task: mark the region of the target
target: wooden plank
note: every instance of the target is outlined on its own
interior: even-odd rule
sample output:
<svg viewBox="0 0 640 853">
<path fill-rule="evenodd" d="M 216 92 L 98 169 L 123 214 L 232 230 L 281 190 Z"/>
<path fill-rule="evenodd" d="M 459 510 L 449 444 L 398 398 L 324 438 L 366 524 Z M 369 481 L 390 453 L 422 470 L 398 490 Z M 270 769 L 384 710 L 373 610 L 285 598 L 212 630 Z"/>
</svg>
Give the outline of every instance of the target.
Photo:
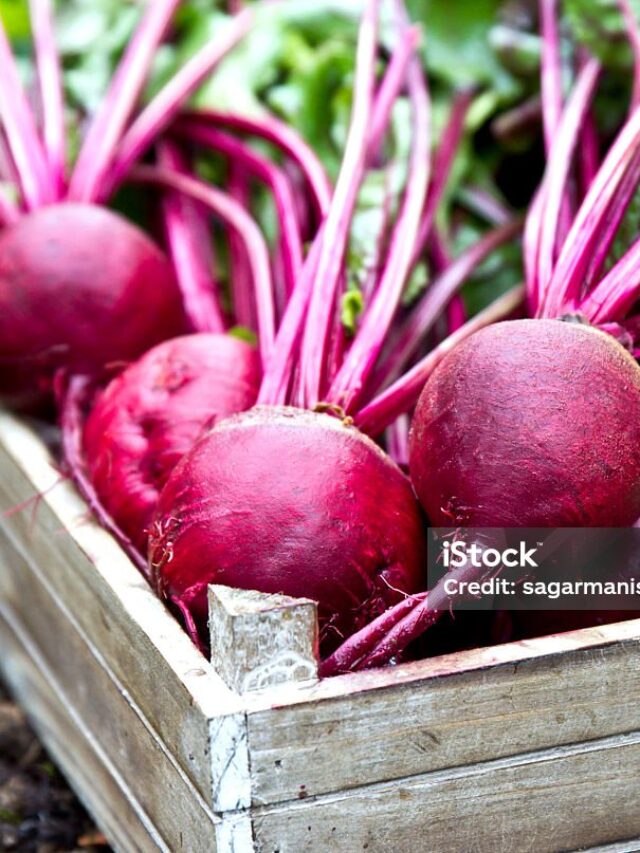
<svg viewBox="0 0 640 853">
<path fill-rule="evenodd" d="M 41 576 L 52 590 L 66 600 L 80 626 L 96 647 L 100 649 L 123 685 L 129 691 L 200 791 L 212 805 L 213 782 L 208 743 L 211 719 L 217 715 L 234 714 L 242 709 L 238 698 L 226 687 L 110 536 L 88 517 L 86 507 L 69 482 L 62 481 L 41 441 L 31 431 L 9 415 L 0 415 L 0 511 L 23 507 L 4 518 L 0 524 L 29 560 L 42 569 Z M 161 702 L 157 693 L 160 683 L 163 687 Z"/>
<path fill-rule="evenodd" d="M 253 817 L 256 846 L 262 853 L 301 853 L 331 849 L 332 853 L 388 853 L 414 853 L 418 849 L 442 853 L 556 853 L 638 837 L 640 833 L 640 799 L 636 796 L 640 767 L 640 732 L 583 745 L 562 747 L 548 751 L 425 775 L 278 807 L 272 806 L 257 810 Z"/>
<path fill-rule="evenodd" d="M 367 675 L 340 679 L 354 692 L 332 696 L 325 684 L 305 690 L 284 697 L 270 696 L 270 707 L 257 709 L 248 715 L 249 746 L 255 804 L 287 801 L 303 794 L 310 796 L 559 745 L 590 740 L 640 729 L 640 640 L 635 638 L 596 648 L 587 648 L 466 672 L 457 670 L 458 657 L 447 676 L 446 659 L 431 663 L 434 676 L 375 689 L 376 678 Z"/>
<path fill-rule="evenodd" d="M 109 757 L 112 767 L 120 778 L 131 779 L 138 800 L 171 851 L 209 851 L 215 843 L 215 818 L 190 780 L 150 726 L 134 700 L 109 670 L 100 650 L 93 647 L 79 633 L 64 603 L 56 599 L 41 584 L 37 572 L 15 551 L 9 555 L 6 542 L 3 547 L 3 570 L 0 575 L 0 598 L 5 620 L 20 624 L 49 672 L 55 674 L 56 692 Z"/>
<path fill-rule="evenodd" d="M 58 690 L 51 674 L 37 652 L 31 647 L 22 630 L 17 633 L 5 618 L 5 612 L 0 611 L 0 643 L 2 650 L 0 669 L 16 699 L 27 709 L 29 718 L 46 748 L 62 771 L 78 796 L 113 846 L 122 851 L 168 851 L 166 845 L 156 833 L 150 820 L 123 780 L 119 778 L 99 743 L 85 727 L 83 721 L 77 717 Z"/>
</svg>

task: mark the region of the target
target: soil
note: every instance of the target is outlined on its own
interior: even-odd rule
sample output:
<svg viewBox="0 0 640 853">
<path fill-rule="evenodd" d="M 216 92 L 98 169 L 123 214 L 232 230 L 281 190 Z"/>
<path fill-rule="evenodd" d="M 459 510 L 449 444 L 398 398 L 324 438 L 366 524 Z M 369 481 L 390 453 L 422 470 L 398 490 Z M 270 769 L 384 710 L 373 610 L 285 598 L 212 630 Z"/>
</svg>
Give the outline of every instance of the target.
<svg viewBox="0 0 640 853">
<path fill-rule="evenodd" d="M 110 849 L 32 732 L 23 713 L 11 700 L 0 681 L 0 853 L 69 853 L 74 850 L 83 853 L 109 853 Z"/>
</svg>

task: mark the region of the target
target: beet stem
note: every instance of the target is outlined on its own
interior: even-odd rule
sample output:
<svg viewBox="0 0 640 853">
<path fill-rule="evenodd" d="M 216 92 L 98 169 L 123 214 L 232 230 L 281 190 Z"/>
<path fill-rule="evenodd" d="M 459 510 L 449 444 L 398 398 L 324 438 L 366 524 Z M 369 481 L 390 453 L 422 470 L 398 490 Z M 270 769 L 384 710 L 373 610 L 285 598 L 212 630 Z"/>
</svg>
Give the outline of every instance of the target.
<svg viewBox="0 0 640 853">
<path fill-rule="evenodd" d="M 511 289 L 469 320 L 460 328 L 437 346 L 408 372 L 361 410 L 355 417 L 355 422 L 361 431 L 371 436 L 378 436 L 400 415 L 409 411 L 415 405 L 426 381 L 446 355 L 459 343 L 480 329 L 492 324 L 509 316 L 522 304 L 526 292 L 523 284 Z"/>
<path fill-rule="evenodd" d="M 332 202 L 325 222 L 320 252 L 303 338 L 300 365 L 302 381 L 299 404 L 313 408 L 321 399 L 327 354 L 334 311 L 351 224 L 359 189 L 365 173 L 368 151 L 369 130 L 371 125 L 377 39 L 379 0 L 368 0 L 360 26 L 352 114 L 346 146 Z"/>
<path fill-rule="evenodd" d="M 130 179 L 137 182 L 154 184 L 182 193 L 207 207 L 226 224 L 235 229 L 245 243 L 252 270 L 260 339 L 259 343 L 263 364 L 268 364 L 273 348 L 275 336 L 275 314 L 269 253 L 263 235 L 253 219 L 238 203 L 228 195 L 198 179 L 185 176 L 170 170 L 144 166 L 139 166 L 131 171 Z"/>
<path fill-rule="evenodd" d="M 573 158 L 580 136 L 581 129 L 592 101 L 601 70 L 599 63 L 595 60 L 590 60 L 583 68 L 560 120 L 554 141 L 549 151 L 548 161 L 541 189 L 543 208 L 540 212 L 540 232 L 537 262 L 538 303 L 543 317 L 547 290 L 552 277 L 556 256 L 556 249 L 561 238 L 561 223 L 562 209 L 566 196 Z"/>
<path fill-rule="evenodd" d="M 66 189 L 66 136 L 64 116 L 63 89 L 60 61 L 56 45 L 54 23 L 54 13 L 51 0 L 30 0 L 30 6 L 40 97 L 43 113 L 43 132 L 45 149 L 51 173 L 57 192 L 57 199 L 62 198 Z"/>
<path fill-rule="evenodd" d="M 181 67 L 166 86 L 159 92 L 134 121 L 121 140 L 113 166 L 102 190 L 101 199 L 109 195 L 126 176 L 132 166 L 147 150 L 156 138 L 173 120 L 183 104 L 196 90 L 228 54 L 249 31 L 254 20 L 254 9 L 248 8 L 230 20 L 218 37 L 209 42 Z"/>
<path fill-rule="evenodd" d="M 2 21 L 0 19 L 0 113 L 9 151 L 16 173 L 22 198 L 26 207 L 31 210 L 55 200 L 54 183 L 41 140 L 39 136 L 34 117 L 24 92 L 19 73 Z"/>
<path fill-rule="evenodd" d="M 392 335 L 385 350 L 385 355 L 379 368 L 374 374 L 371 385 L 376 390 L 383 388 L 398 378 L 430 331 L 449 302 L 480 263 L 499 246 L 515 237 L 521 229 L 521 221 L 513 219 L 509 224 L 493 230 L 479 240 L 452 262 L 450 266 L 439 276 L 432 283 L 408 317 Z"/>
<path fill-rule="evenodd" d="M 431 120 L 428 90 L 419 62 L 413 61 L 409 71 L 409 89 L 413 115 L 412 149 L 403 204 L 395 225 L 385 265 L 380 282 L 370 304 L 366 309 L 354 341 L 327 395 L 327 401 L 341 405 L 349 414 L 355 408 L 384 343 L 411 270 L 430 178 Z"/>
<path fill-rule="evenodd" d="M 459 202 L 471 212 L 483 219 L 488 225 L 498 226 L 507 224 L 514 216 L 507 206 L 483 187 L 472 185 L 461 188 L 459 195 Z"/>
<path fill-rule="evenodd" d="M 175 12 L 181 0 L 155 0 L 147 6 L 143 17 L 115 73 L 107 94 L 90 126 L 80 150 L 71 178 L 69 196 L 71 200 L 89 203 L 104 200 L 104 191 L 115 156 L 129 120 L 137 104 L 149 75 L 154 57 Z"/>
<path fill-rule="evenodd" d="M 627 31 L 629 42 L 632 50 L 634 63 L 633 80 L 633 86 L 629 112 L 633 112 L 640 104 L 640 28 L 634 11 L 629 0 L 617 0 L 618 5 L 623 17 Z"/>
<path fill-rule="evenodd" d="M 167 239 L 187 315 L 194 332 L 225 333 L 226 325 L 216 295 L 212 278 L 213 264 L 207 221 L 200 206 L 180 193 L 170 192 L 162 199 L 162 211 Z M 187 160 L 173 143 L 166 141 L 159 144 L 158 163 L 160 167 L 185 175 L 189 173 L 189 165 Z"/>
<path fill-rule="evenodd" d="M 313 150 L 292 128 L 270 115 L 263 115 L 259 117 L 252 117 L 230 113 L 221 113 L 208 110 L 200 112 L 188 112 L 184 114 L 186 120 L 192 119 L 215 126 L 223 126 L 235 131 L 256 136 L 275 145 L 280 151 L 293 160 L 301 171 L 309 187 L 317 214 L 324 219 L 331 202 L 332 188 L 323 166 Z"/>
<path fill-rule="evenodd" d="M 227 237 L 229 248 L 229 270 L 231 295 L 235 322 L 257 334 L 257 319 L 255 301 L 253 293 L 252 275 L 245 244 L 234 229 L 228 229 Z M 226 190 L 229 194 L 245 211 L 249 212 L 250 198 L 250 183 L 246 171 L 240 164 L 233 162 L 229 164 Z"/>
<path fill-rule="evenodd" d="M 407 27 L 401 34 L 398 44 L 394 50 L 382 81 L 376 94 L 372 119 L 369 146 L 370 155 L 373 159 L 378 155 L 388 128 L 393 107 L 407 78 L 407 74 L 415 52 L 420 42 L 421 32 L 419 27 Z"/>
<path fill-rule="evenodd" d="M 303 245 L 293 188 L 284 172 L 266 158 L 253 151 L 249 146 L 231 136 L 213 128 L 186 121 L 179 124 L 176 128 L 177 132 L 192 141 L 206 146 L 228 157 L 230 161 L 236 162 L 268 186 L 272 193 L 277 211 L 280 234 L 279 249 L 282 260 L 287 297 L 291 294 L 302 268 L 303 256 Z"/>
</svg>

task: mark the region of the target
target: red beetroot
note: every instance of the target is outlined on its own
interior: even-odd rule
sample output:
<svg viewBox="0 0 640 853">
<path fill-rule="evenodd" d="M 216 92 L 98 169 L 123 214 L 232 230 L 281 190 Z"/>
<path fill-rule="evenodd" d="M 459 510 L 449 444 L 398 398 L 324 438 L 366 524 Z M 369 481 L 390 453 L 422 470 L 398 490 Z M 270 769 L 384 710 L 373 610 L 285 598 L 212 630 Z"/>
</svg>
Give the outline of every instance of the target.
<svg viewBox="0 0 640 853">
<path fill-rule="evenodd" d="M 325 652 L 391 605 L 424 585 L 425 542 L 420 511 L 407 479 L 379 447 L 359 431 L 330 416 L 288 407 L 260 407 L 222 422 L 203 438 L 176 468 L 163 491 L 150 536 L 150 563 L 157 590 L 179 607 L 201 629 L 206 623 L 207 608 L 206 591 L 209 582 L 315 599 L 319 602 L 322 647 Z"/>
<path fill-rule="evenodd" d="M 0 232 L 0 396 L 15 405 L 29 405 L 50 392 L 53 373 L 59 368 L 95 374 L 109 363 L 133 359 L 158 342 L 186 330 L 180 295 L 169 260 L 143 232 L 116 214 L 97 206 L 66 203 L 39 209 Z"/>
<path fill-rule="evenodd" d="M 585 325 L 554 320 L 521 320 L 501 323 L 476 333 L 447 356 L 424 387 L 413 421 L 410 452 L 410 469 L 416 491 L 434 526 L 498 527 L 631 526 L 640 515 L 640 370 L 632 357 L 610 336 Z"/>
<path fill-rule="evenodd" d="M 142 552 L 146 551 L 147 533 L 160 492 L 179 460 L 192 447 L 204 428 L 229 415 L 249 408 L 256 400 L 260 377 L 258 352 L 242 341 L 225 335 L 203 333 L 179 337 L 156 346 L 112 381 L 98 399 L 87 420 L 84 432 L 84 446 L 87 469 L 97 494 L 106 510 L 123 531 Z"/>
</svg>

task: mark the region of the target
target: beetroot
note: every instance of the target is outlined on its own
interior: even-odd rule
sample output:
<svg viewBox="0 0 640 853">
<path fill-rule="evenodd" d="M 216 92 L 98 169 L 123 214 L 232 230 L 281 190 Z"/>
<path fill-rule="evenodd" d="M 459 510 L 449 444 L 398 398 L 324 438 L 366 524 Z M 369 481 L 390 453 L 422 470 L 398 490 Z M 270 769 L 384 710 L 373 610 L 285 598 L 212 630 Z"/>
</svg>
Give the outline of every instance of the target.
<svg viewBox="0 0 640 853">
<path fill-rule="evenodd" d="M 315 599 L 319 604 L 322 649 L 326 651 L 408 593 L 417 591 L 423 584 L 425 553 L 422 519 L 408 480 L 378 446 L 354 428 L 328 415 L 287 407 L 259 407 L 218 424 L 178 465 L 162 493 L 150 537 L 150 565 L 158 591 L 180 607 L 200 628 L 207 623 L 207 584 L 214 583 Z"/>
<path fill-rule="evenodd" d="M 170 262 L 142 231 L 108 210 L 96 206 L 66 203 L 39 209 L 0 232 L 0 395 L 14 405 L 29 405 L 49 392 L 54 371 L 62 367 L 72 371 L 98 373 L 105 364 L 132 360 L 157 342 L 186 330 L 180 294 Z"/>
<path fill-rule="evenodd" d="M 449 354 L 425 386 L 414 417 L 410 450 L 410 467 L 413 483 L 431 522 L 436 526 L 498 527 L 629 526 L 640 516 L 640 370 L 634 360 L 613 338 L 588 326 L 554 320 L 523 320 L 497 324 L 475 334 Z"/>
<path fill-rule="evenodd" d="M 205 427 L 213 425 L 217 420 L 250 407 L 257 397 L 260 372 L 258 353 L 251 347 L 237 338 L 215 334 L 196 334 L 176 338 L 158 345 L 114 379 L 97 400 L 86 422 L 84 437 L 86 464 L 91 481 L 105 509 L 141 552 L 146 549 L 147 530 L 156 507 L 159 493 L 178 461 L 193 445 Z"/>
</svg>

